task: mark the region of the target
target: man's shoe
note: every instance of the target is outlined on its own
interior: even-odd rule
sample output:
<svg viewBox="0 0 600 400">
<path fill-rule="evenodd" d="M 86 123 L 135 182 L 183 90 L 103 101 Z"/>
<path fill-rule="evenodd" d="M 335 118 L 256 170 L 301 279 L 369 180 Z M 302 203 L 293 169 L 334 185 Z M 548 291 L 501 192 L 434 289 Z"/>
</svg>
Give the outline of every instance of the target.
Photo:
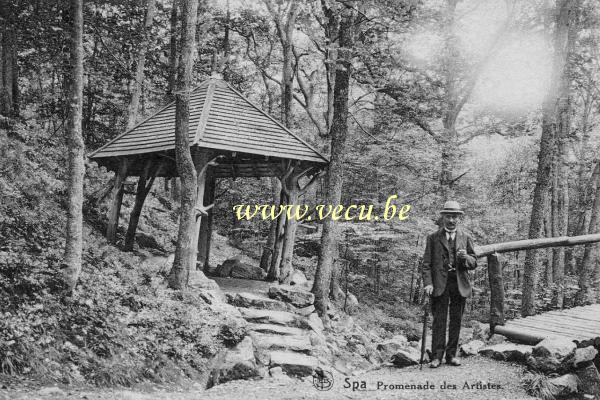
<svg viewBox="0 0 600 400">
<path fill-rule="evenodd" d="M 458 358 L 454 357 L 451 358 L 446 360 L 446 363 L 453 366 L 460 366 L 461 364 L 461 363 Z"/>
<path fill-rule="evenodd" d="M 430 363 L 429 367 L 432 368 L 438 368 L 441 364 L 441 360 L 437 359 L 435 359 Z"/>
</svg>

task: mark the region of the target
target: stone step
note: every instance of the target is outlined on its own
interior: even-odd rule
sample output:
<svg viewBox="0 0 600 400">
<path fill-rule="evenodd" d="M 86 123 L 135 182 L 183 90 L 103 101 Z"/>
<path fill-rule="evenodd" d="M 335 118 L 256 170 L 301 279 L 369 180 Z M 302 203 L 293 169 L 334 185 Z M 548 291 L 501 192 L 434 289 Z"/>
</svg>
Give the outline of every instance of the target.
<svg viewBox="0 0 600 400">
<path fill-rule="evenodd" d="M 252 323 L 273 324 L 306 329 L 310 329 L 310 326 L 305 318 L 297 314 L 289 312 L 283 311 L 266 310 L 251 308 L 238 308 L 243 318 Z"/>
<path fill-rule="evenodd" d="M 279 325 L 273 324 L 249 324 L 248 329 L 249 331 L 267 334 L 275 334 L 288 336 L 303 335 L 308 335 L 308 331 L 298 328 Z"/>
<path fill-rule="evenodd" d="M 256 332 L 251 332 L 250 335 L 253 341 L 255 347 L 259 350 L 284 350 L 296 352 L 309 353 L 312 349 L 310 338 L 308 334 L 302 335 L 291 335 L 267 334 Z"/>
<path fill-rule="evenodd" d="M 272 351 L 270 354 L 269 368 L 280 366 L 285 373 L 290 376 L 311 376 L 318 365 L 318 360 L 314 357 L 298 353 L 286 351 Z"/>
<path fill-rule="evenodd" d="M 254 294 L 252 293 L 241 292 L 239 293 L 226 293 L 227 302 L 237 307 L 261 309 L 279 311 L 293 311 L 293 307 L 281 301 Z"/>
</svg>

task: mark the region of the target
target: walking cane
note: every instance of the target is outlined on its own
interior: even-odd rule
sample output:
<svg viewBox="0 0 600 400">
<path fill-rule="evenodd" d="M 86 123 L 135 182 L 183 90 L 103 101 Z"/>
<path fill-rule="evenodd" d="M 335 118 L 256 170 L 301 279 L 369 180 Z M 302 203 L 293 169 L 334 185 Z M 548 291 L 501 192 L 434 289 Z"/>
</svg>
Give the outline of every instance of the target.
<svg viewBox="0 0 600 400">
<path fill-rule="evenodd" d="M 429 314 L 430 296 L 426 294 L 426 297 L 423 308 L 423 320 L 422 339 L 421 348 L 420 365 L 419 369 L 422 370 L 422 367 L 426 351 L 426 347 L 427 327 Z"/>
</svg>

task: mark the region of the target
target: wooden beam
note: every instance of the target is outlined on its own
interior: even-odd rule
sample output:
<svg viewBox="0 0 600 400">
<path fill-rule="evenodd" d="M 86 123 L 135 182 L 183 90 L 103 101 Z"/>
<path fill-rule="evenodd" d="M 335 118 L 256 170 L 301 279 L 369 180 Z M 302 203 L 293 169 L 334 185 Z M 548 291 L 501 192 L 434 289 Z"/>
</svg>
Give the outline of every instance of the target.
<svg viewBox="0 0 600 400">
<path fill-rule="evenodd" d="M 500 253 L 523 250 L 553 247 L 560 247 L 580 245 L 589 243 L 600 242 L 600 233 L 592 234 L 569 237 L 568 236 L 534 239 L 506 242 L 480 246 L 475 249 L 476 257 L 483 257 L 495 253 Z"/>
<path fill-rule="evenodd" d="M 496 325 L 504 325 L 505 320 L 504 315 L 504 289 L 502 275 L 502 268 L 500 264 L 498 254 L 495 253 L 487 256 L 489 285 L 491 294 L 490 305 L 490 331 L 493 332 Z"/>
<path fill-rule="evenodd" d="M 211 154 L 210 150 L 201 148 L 197 148 L 194 155 L 194 162 L 197 173 L 197 183 L 196 188 L 197 192 L 196 209 L 200 210 L 204 208 L 204 199 L 206 180 L 206 173 Z M 202 219 L 204 219 L 200 212 L 197 212 L 196 221 L 194 231 L 194 236 L 192 242 L 194 248 L 192 252 L 193 260 L 192 265 L 197 265 L 198 255 L 198 249 L 199 235 Z"/>
<path fill-rule="evenodd" d="M 129 161 L 126 157 L 119 160 L 119 167 L 115 175 L 113 188 L 111 194 L 111 204 L 109 214 L 106 236 L 109 243 L 116 244 L 116 235 L 118 227 L 118 223 L 123 195 L 123 183 L 127 177 Z"/>
<path fill-rule="evenodd" d="M 200 228 L 198 243 L 198 266 L 202 265 L 204 273 L 208 275 L 210 266 L 209 260 L 210 254 L 210 246 L 212 234 L 213 214 L 212 209 L 208 214 L 208 215 L 202 218 Z M 206 174 L 207 174 L 204 195 L 204 206 L 211 205 L 214 201 L 216 180 L 214 168 L 208 167 Z"/>
<path fill-rule="evenodd" d="M 124 248 L 125 251 L 132 251 L 134 245 L 136 232 L 144 202 L 156 178 L 163 166 L 162 162 L 155 159 L 147 159 L 143 170 L 140 175 L 138 182 L 136 196 L 134 206 L 131 212 L 129 222 L 128 229 L 125 237 Z"/>
</svg>

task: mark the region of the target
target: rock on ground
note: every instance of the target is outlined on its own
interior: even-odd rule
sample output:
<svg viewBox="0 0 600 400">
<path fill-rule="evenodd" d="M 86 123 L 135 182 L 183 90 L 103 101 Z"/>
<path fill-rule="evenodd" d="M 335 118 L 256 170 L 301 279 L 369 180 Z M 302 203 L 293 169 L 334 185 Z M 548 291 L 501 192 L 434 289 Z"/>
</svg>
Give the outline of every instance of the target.
<svg viewBox="0 0 600 400">
<path fill-rule="evenodd" d="M 217 356 L 207 384 L 207 388 L 233 380 L 250 378 L 260 376 L 260 371 L 255 362 L 254 349 L 253 343 L 251 338 L 247 336 L 232 349 L 225 349 Z"/>
<path fill-rule="evenodd" d="M 478 352 L 482 355 L 501 361 L 506 361 L 525 362 L 527 358 L 532 352 L 532 346 L 507 342 L 481 348 Z"/>
<path fill-rule="evenodd" d="M 461 352 L 464 356 L 473 356 L 478 354 L 478 352 L 481 348 L 485 346 L 484 342 L 480 340 L 473 340 L 461 346 L 460 350 Z"/>
<path fill-rule="evenodd" d="M 298 376 L 307 376 L 311 375 L 319 363 L 316 358 L 302 354 L 284 351 L 273 351 L 270 355 L 270 366 L 271 368 L 279 366 L 287 375 Z"/>
<path fill-rule="evenodd" d="M 599 352 L 592 346 L 582 348 L 577 348 L 573 353 L 566 357 L 563 361 L 563 365 L 567 368 L 577 368 L 585 365 L 584 364 L 592 362 L 595 358 Z"/>
<path fill-rule="evenodd" d="M 572 374 L 568 374 L 547 380 L 555 389 L 554 396 L 558 397 L 562 397 L 577 393 L 578 389 L 578 379 L 576 375 Z"/>
<path fill-rule="evenodd" d="M 314 295 L 310 292 L 306 290 L 300 288 L 296 286 L 282 285 L 275 286 L 271 286 L 268 293 L 269 297 L 275 299 L 283 301 L 291 304 L 299 308 L 307 307 L 314 303 Z"/>
<path fill-rule="evenodd" d="M 586 367 L 576 370 L 576 374 L 579 380 L 579 391 L 582 393 L 596 396 L 600 395 L 600 375 L 595 365 L 593 364 Z"/>
<path fill-rule="evenodd" d="M 409 347 L 404 350 L 400 350 L 395 353 L 391 358 L 392 363 L 397 367 L 406 367 L 414 365 L 418 365 L 420 360 L 420 353 L 413 348 Z"/>
<path fill-rule="evenodd" d="M 533 357 L 555 357 L 560 360 L 562 360 L 573 352 L 574 352 L 577 346 L 572 340 L 565 338 L 558 337 L 554 338 L 547 338 L 543 340 L 534 347 L 532 353 Z"/>
<path fill-rule="evenodd" d="M 226 294 L 228 302 L 237 307 L 254 308 L 279 311 L 292 311 L 292 307 L 285 303 L 280 301 L 271 299 L 251 293 L 240 292 L 235 294 L 231 293 Z"/>
</svg>

